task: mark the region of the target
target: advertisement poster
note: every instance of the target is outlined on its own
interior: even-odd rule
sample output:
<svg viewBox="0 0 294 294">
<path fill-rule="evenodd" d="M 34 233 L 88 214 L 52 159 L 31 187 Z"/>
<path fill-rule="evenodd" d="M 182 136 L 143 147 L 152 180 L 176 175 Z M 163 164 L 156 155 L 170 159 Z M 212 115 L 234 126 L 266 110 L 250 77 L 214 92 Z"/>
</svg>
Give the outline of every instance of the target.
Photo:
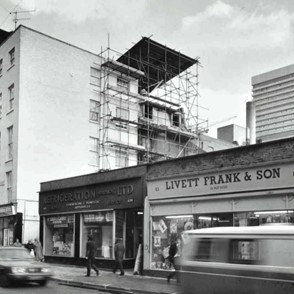
<svg viewBox="0 0 294 294">
<path fill-rule="evenodd" d="M 160 247 L 161 245 L 161 237 L 159 236 L 154 236 L 154 247 Z"/>
</svg>

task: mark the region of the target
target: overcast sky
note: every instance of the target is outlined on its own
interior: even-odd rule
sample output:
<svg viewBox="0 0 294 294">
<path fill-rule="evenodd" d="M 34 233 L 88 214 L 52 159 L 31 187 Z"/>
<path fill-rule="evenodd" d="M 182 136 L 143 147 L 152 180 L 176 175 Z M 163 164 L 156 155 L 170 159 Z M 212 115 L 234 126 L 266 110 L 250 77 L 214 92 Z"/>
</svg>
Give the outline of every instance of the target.
<svg viewBox="0 0 294 294">
<path fill-rule="evenodd" d="M 289 0 L 108 0 L 0 0 L 0 21 L 1 29 L 8 30 L 14 30 L 13 14 L 9 15 L 11 11 L 35 10 L 32 14 L 26 13 L 19 14 L 19 17 L 31 18 L 18 23 L 95 53 L 99 53 L 107 47 L 109 37 L 111 48 L 123 53 L 132 46 L 144 36 L 150 37 L 161 44 L 166 45 L 191 57 L 199 57 L 202 66 L 199 71 L 199 90 L 200 96 L 199 105 L 203 107 L 199 109 L 200 116 L 204 119 L 208 119 L 211 125 L 209 134 L 216 137 L 216 128 L 224 125 L 233 123 L 245 127 L 246 119 L 246 102 L 251 100 L 251 77 L 258 74 L 291 64 L 294 60 L 293 40 L 294 20 L 294 1 Z"/>
</svg>

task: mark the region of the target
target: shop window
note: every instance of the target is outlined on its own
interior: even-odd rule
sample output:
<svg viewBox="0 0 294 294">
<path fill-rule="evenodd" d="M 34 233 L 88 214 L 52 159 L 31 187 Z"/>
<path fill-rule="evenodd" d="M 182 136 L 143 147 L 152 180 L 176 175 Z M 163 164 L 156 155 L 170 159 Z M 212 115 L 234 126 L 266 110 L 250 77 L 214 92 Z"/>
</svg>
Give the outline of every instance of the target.
<svg viewBox="0 0 294 294">
<path fill-rule="evenodd" d="M 167 261 L 169 251 L 169 247 L 172 239 L 177 239 L 179 251 L 181 250 L 182 236 L 184 230 L 194 229 L 194 219 L 192 215 L 180 215 L 176 216 L 154 217 L 152 221 L 152 245 L 151 243 L 152 253 L 151 268 L 156 269 L 170 269 L 170 265 Z"/>
<path fill-rule="evenodd" d="M 61 216 L 51 216 L 45 217 L 44 228 L 45 226 L 44 233 L 44 238 L 45 240 L 44 245 L 44 249 L 45 255 L 52 256 L 74 257 L 74 215 L 63 215 Z"/>
<path fill-rule="evenodd" d="M 81 249 L 80 256 L 85 258 L 86 254 L 86 245 L 88 240 L 88 236 L 92 236 L 96 246 L 96 258 L 113 258 L 113 211 L 98 211 L 100 212 L 86 213 L 83 214 L 81 220 Z"/>
</svg>

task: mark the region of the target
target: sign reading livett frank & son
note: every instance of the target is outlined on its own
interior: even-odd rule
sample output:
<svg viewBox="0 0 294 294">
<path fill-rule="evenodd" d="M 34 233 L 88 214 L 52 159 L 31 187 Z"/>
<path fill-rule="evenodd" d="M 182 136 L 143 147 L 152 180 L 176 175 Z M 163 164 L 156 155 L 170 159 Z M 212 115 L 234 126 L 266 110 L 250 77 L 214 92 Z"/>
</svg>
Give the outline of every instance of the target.
<svg viewBox="0 0 294 294">
<path fill-rule="evenodd" d="M 188 176 L 184 177 L 161 180 L 153 180 L 147 183 L 147 189 L 149 198 L 152 199 L 178 197 L 193 196 L 215 194 L 220 194 L 232 192 L 240 192 L 277 189 L 294 187 L 294 164 L 290 165 L 273 166 L 260 168 L 218 173 L 201 175 Z"/>
<path fill-rule="evenodd" d="M 117 182 L 105 184 L 101 184 L 96 186 L 87 186 L 69 189 L 65 189 L 48 192 L 40 192 L 39 201 L 39 213 L 42 214 L 65 212 L 86 211 L 100 209 L 107 209 L 111 208 L 118 209 L 122 209 L 143 206 L 143 196 L 142 179 L 136 179 L 125 182 Z"/>
</svg>

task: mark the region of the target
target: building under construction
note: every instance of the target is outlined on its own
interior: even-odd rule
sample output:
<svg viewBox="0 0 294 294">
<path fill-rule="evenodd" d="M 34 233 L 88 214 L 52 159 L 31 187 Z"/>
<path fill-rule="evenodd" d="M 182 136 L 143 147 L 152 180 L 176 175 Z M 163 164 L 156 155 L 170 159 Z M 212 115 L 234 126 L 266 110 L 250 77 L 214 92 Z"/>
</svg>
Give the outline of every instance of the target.
<svg viewBox="0 0 294 294">
<path fill-rule="evenodd" d="M 198 75 L 199 59 L 190 57 L 156 42 L 149 38 L 144 37 L 125 53 L 121 54 L 109 48 L 101 52 L 101 64 L 97 66 L 96 78 L 100 78 L 100 100 L 93 112 L 99 116 L 99 162 L 98 166 L 102 169 L 111 169 L 183 156 L 199 153 L 198 137 L 205 129 L 205 121 L 200 121 L 198 113 Z"/>
</svg>

